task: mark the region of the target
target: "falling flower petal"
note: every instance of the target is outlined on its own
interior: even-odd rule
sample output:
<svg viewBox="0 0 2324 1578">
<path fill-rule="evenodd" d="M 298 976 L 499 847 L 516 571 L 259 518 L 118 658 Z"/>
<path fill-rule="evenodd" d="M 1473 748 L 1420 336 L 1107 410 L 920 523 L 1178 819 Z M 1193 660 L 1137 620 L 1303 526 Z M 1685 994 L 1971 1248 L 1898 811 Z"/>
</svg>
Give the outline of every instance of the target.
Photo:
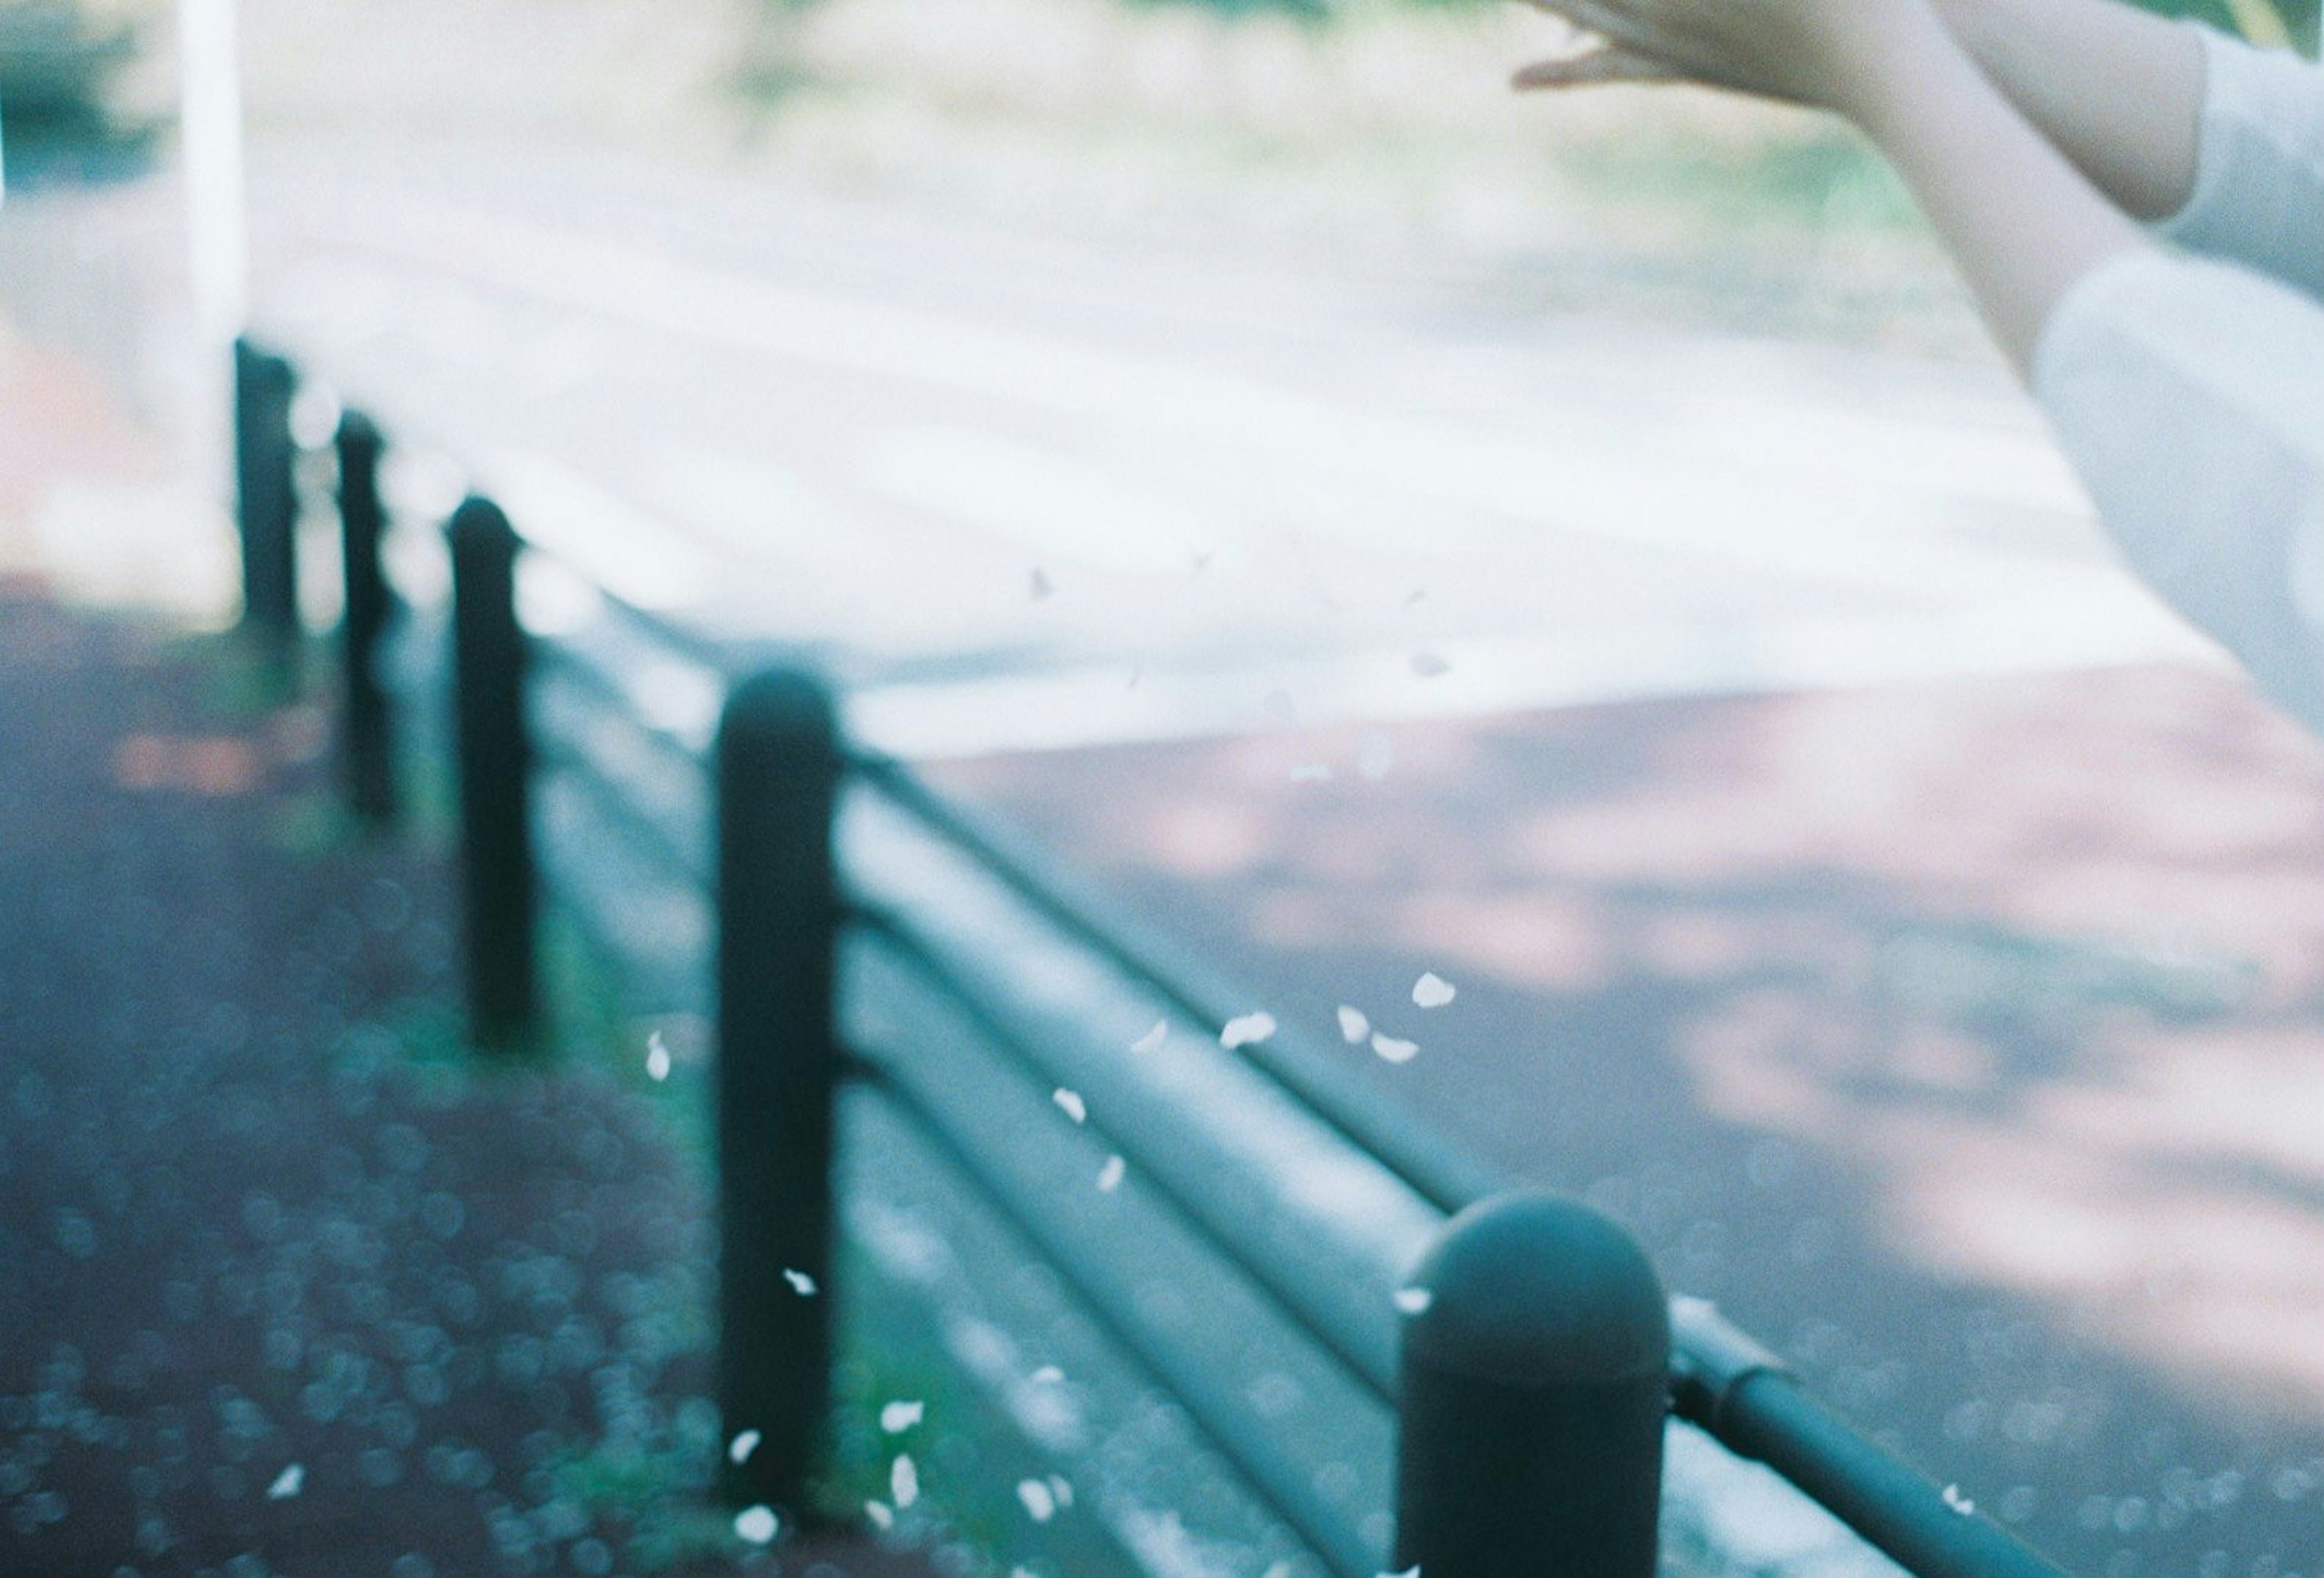
<svg viewBox="0 0 2324 1578">
<path fill-rule="evenodd" d="M 772 1509 L 764 1505 L 755 1505 L 742 1510 L 734 1517 L 733 1525 L 735 1532 L 741 1538 L 753 1545 L 765 1546 L 773 1540 L 779 1527 L 779 1520 Z"/>
<path fill-rule="evenodd" d="M 891 1465 L 890 1488 L 894 1506 L 899 1510 L 907 1509 L 918 1499 L 919 1486 L 916 1465 L 908 1454 L 899 1454 Z"/>
<path fill-rule="evenodd" d="M 1443 658 L 1433 652 L 1422 651 L 1414 654 L 1410 660 L 1411 671 L 1422 679 L 1440 677 L 1449 672 L 1451 666 Z"/>
<path fill-rule="evenodd" d="M 1031 599 L 1038 601 L 1044 599 L 1054 594 L 1055 586 L 1048 576 L 1041 568 L 1036 568 L 1030 572 L 1029 587 Z"/>
<path fill-rule="evenodd" d="M 1149 1053 L 1158 1049 L 1165 1042 L 1167 1033 L 1167 1021 L 1157 1020 L 1152 1028 L 1130 1046 L 1131 1051 L 1141 1054 Z"/>
<path fill-rule="evenodd" d="M 1065 1379 L 1063 1371 L 1056 1365 L 1046 1365 L 1035 1370 L 1029 1378 L 1031 1381 L 1037 1384 L 1050 1384 L 1062 1383 Z"/>
<path fill-rule="evenodd" d="M 1117 1154 L 1110 1156 L 1102 1166 L 1097 1178 L 1097 1186 L 1101 1192 L 1110 1193 L 1115 1190 L 1122 1181 L 1126 1171 L 1126 1162 L 1124 1158 Z"/>
<path fill-rule="evenodd" d="M 1229 1050 L 1264 1041 L 1274 1034 L 1277 1024 L 1272 1015 L 1264 1011 L 1257 1011 L 1231 1019 L 1221 1031 L 1220 1045 Z"/>
<path fill-rule="evenodd" d="M 818 1291 L 817 1283 L 809 1274 L 791 1269 L 785 1269 L 782 1274 L 792 1288 L 800 1297 L 815 1297 Z"/>
<path fill-rule="evenodd" d="M 762 1438 L 761 1432 L 755 1429 L 746 1429 L 738 1433 L 728 1444 L 728 1456 L 731 1463 L 738 1465 L 745 1463 L 759 1445 Z"/>
<path fill-rule="evenodd" d="M 1957 1483 L 1949 1483 L 1943 1488 L 1942 1495 L 1946 1505 L 1958 1513 L 1966 1516 L 1974 1514 L 1975 1505 L 1974 1500 L 1963 1493 Z"/>
<path fill-rule="evenodd" d="M 925 1417 L 925 1403 L 916 1400 L 898 1400 L 884 1405 L 880 1415 L 881 1426 L 885 1433 L 895 1434 L 919 1425 Z"/>
<path fill-rule="evenodd" d="M 1416 1315 L 1425 1312 L 1433 1303 L 1434 1295 L 1432 1289 L 1417 1287 L 1405 1287 L 1396 1290 L 1393 1296 L 1394 1306 L 1402 1313 Z"/>
<path fill-rule="evenodd" d="M 285 1466 L 269 1486 L 266 1492 L 267 1499 L 273 1500 L 284 1500 L 299 1496 L 303 1487 L 304 1472 L 302 1463 L 294 1463 Z"/>
<path fill-rule="evenodd" d="M 1414 1004 L 1424 1009 L 1433 1009 L 1450 1003 L 1457 994 L 1456 987 L 1432 972 L 1423 974 L 1415 983 L 1411 994 Z"/>
<path fill-rule="evenodd" d="M 1071 1508 L 1074 1503 L 1074 1492 L 1070 1482 L 1060 1475 L 1053 1473 L 1047 1477 L 1047 1483 L 1059 1509 Z"/>
<path fill-rule="evenodd" d="M 1019 1482 L 1016 1488 L 1018 1497 L 1030 1518 L 1036 1522 L 1045 1524 L 1054 1517 L 1056 1510 L 1056 1498 L 1048 1485 L 1038 1480 L 1028 1479 Z"/>
<path fill-rule="evenodd" d="M 1410 1061 L 1419 1050 L 1417 1043 L 1375 1033 L 1371 1038 L 1371 1048 L 1383 1059 L 1392 1064 L 1403 1064 Z"/>
<path fill-rule="evenodd" d="M 659 1082 L 666 1080 L 670 1071 L 671 1057 L 658 1030 L 649 1036 L 646 1061 L 647 1073 L 653 1081 Z"/>
<path fill-rule="evenodd" d="M 883 1532 L 892 1528 L 895 1521 L 895 1512 L 886 1503 L 874 1500 L 864 1502 L 864 1512 L 868 1520 Z"/>
<path fill-rule="evenodd" d="M 1077 1093 L 1061 1086 L 1053 1093 L 1053 1100 L 1062 1112 L 1075 1124 L 1084 1122 L 1087 1115 L 1086 1103 Z"/>
<path fill-rule="evenodd" d="M 1361 1045 L 1370 1034 L 1370 1023 L 1365 1014 L 1355 1007 L 1342 1005 L 1336 1010 L 1340 1029 L 1346 1042 L 1351 1045 Z"/>
</svg>

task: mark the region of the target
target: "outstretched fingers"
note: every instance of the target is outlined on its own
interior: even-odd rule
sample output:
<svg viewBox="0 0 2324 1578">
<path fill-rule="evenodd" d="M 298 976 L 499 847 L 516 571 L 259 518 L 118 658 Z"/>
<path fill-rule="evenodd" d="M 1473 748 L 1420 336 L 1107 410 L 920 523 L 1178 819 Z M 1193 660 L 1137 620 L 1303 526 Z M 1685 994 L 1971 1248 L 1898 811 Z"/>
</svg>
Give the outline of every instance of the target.
<svg viewBox="0 0 2324 1578">
<path fill-rule="evenodd" d="M 1682 79 L 1684 74 L 1662 61 L 1618 44 L 1606 43 L 1575 55 L 1535 62 L 1519 69 L 1511 78 L 1511 87 L 1519 91 L 1547 90 L 1596 85 L 1665 83 Z"/>
</svg>

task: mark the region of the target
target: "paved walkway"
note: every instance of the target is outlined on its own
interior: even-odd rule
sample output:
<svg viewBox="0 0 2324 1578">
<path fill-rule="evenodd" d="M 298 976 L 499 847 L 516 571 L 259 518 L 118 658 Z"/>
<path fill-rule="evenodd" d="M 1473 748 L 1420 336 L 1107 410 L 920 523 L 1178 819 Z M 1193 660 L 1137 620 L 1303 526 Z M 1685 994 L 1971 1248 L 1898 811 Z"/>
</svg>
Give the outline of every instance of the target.
<svg viewBox="0 0 2324 1578">
<path fill-rule="evenodd" d="M 702 1492 L 724 1442 L 710 1402 L 706 1181 L 676 1142 L 682 1103 L 616 1047 L 540 1068 L 480 1072 L 461 1050 L 450 1007 L 452 923 L 443 860 L 417 840 L 355 836 L 335 809 L 329 718 L 318 705 L 264 705 L 226 638 L 179 636 L 159 620 L 86 611 L 130 577 L 149 590 L 190 561 L 198 530 L 143 542 L 140 565 L 94 562 L 64 516 L 149 489 L 167 470 L 83 363 L 11 339 L 0 321 L 0 1574 L 483 1578 L 487 1574 L 779 1572 L 875 1578 L 926 1569 L 872 1547 L 782 1536 L 758 1548 Z"/>
<path fill-rule="evenodd" d="M 722 1444 L 708 1391 L 706 1194 L 652 1105 L 642 1064 L 478 1072 L 461 1054 L 446 1004 L 451 937 L 444 871 L 409 843 L 346 837 L 327 795 L 328 728 L 318 709 L 239 706 L 218 641 L 174 641 L 147 626 L 63 613 L 15 580 L 0 604 L 0 1572 L 69 1578 L 122 1573 L 467 1578 L 496 1573 L 803 1572 L 862 1578 L 923 1570 L 872 1550 L 785 1540 L 756 1552 L 701 1492 Z"/>
<path fill-rule="evenodd" d="M 1351 1066 L 1510 1169 L 1585 1194 L 1636 1225 L 1677 1289 L 1710 1297 L 1790 1357 L 1821 1393 L 2083 1574 L 2261 1578 L 2324 1571 L 2324 748 L 2215 672 L 2152 668 L 1653 703 L 991 759 L 947 768 L 950 782 L 1012 813 L 1064 858 L 1250 985 L 1260 1006 L 1336 1038 L 1343 1009 L 1358 1010 L 1401 1062 L 1351 1045 Z M 1440 1008 L 1415 1003 L 1424 971 L 1458 992 Z"/>
</svg>

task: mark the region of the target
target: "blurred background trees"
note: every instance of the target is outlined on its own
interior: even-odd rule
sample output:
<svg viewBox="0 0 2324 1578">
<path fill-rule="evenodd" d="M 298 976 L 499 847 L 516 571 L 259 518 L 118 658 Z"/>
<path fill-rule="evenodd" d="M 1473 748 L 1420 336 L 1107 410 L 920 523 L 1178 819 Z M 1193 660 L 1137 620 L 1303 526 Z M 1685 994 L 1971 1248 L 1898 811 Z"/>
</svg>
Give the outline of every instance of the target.
<svg viewBox="0 0 2324 1578">
<path fill-rule="evenodd" d="M 16 181 L 54 173 L 85 177 L 134 168 L 150 145 L 155 123 L 124 104 L 119 79 L 136 60 L 142 37 L 133 12 L 64 0 L 0 0 L 0 139 L 5 139 L 7 180 Z"/>
</svg>

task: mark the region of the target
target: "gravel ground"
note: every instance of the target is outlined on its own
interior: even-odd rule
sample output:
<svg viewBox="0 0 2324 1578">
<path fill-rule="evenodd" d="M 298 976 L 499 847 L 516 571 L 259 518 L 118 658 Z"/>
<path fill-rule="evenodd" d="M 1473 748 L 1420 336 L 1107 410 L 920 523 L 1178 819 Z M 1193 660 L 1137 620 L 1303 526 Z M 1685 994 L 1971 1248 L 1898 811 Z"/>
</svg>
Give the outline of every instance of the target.
<svg viewBox="0 0 2324 1578">
<path fill-rule="evenodd" d="M 445 872 L 412 841 L 350 837 L 330 811 L 328 722 L 318 708 L 239 700 L 227 647 L 62 612 L 20 579 L 0 599 L 0 1573 L 382 1575 L 784 1572 L 833 1578 L 919 1570 L 884 1552 L 784 1536 L 754 1549 L 698 1493 L 718 1448 L 701 1282 L 708 1259 L 706 1200 L 643 1091 L 600 1066 L 478 1072 L 459 1059 L 447 1029 L 451 927 Z"/>
</svg>

